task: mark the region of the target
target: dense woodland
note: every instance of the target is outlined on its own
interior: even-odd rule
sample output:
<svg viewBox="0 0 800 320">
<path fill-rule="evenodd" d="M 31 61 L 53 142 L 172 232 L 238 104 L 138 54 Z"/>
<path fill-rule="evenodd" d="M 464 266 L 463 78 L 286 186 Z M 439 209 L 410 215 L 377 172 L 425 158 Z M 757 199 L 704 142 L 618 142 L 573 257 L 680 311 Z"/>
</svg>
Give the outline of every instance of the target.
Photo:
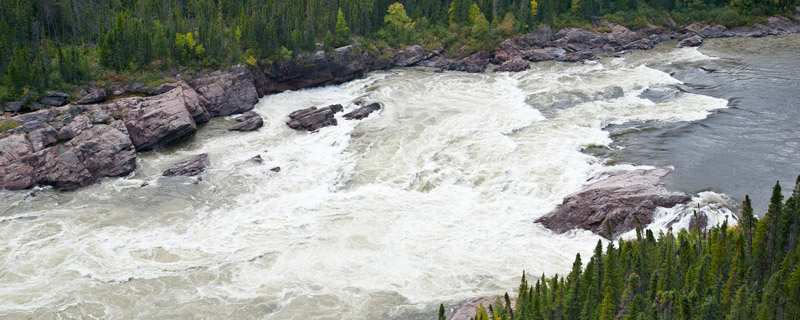
<svg viewBox="0 0 800 320">
<path fill-rule="evenodd" d="M 18 99 L 26 94 L 51 89 L 69 90 L 75 84 L 104 79 L 123 80 L 127 77 L 151 74 L 150 80 L 157 80 L 159 71 L 178 67 L 209 68 L 242 63 L 254 64 L 260 60 L 283 60 L 299 53 L 343 46 L 358 40 L 366 44 L 365 51 L 419 43 L 428 49 L 443 47 L 453 53 L 462 48 L 472 51 L 491 48 L 504 38 L 527 31 L 543 23 L 559 28 L 566 26 L 592 27 L 602 21 L 616 22 L 634 28 L 644 27 L 649 23 L 664 25 L 669 17 L 680 23 L 709 20 L 729 25 L 751 24 L 755 17 L 791 11 L 799 0 L 402 0 L 295 0 L 0 0 L 0 102 Z"/>
<path fill-rule="evenodd" d="M 505 301 L 498 300 L 494 306 L 477 307 L 477 320 L 584 319 L 742 319 L 800 319 L 800 203 L 800 177 L 789 199 L 784 202 L 780 185 L 776 183 L 767 212 L 760 220 L 755 218 L 749 197 L 743 202 L 740 224 L 731 228 L 725 223 L 706 232 L 681 230 L 676 236 L 670 232 L 657 237 L 649 230 L 637 229 L 637 239 L 609 243 L 604 252 L 602 242 L 598 242 L 593 255 L 583 269 L 581 256 L 577 255 L 570 274 L 545 279 L 544 275 L 531 286 L 524 274 L 516 298 L 516 308 L 509 308 L 510 297 L 506 294 Z M 442 306 L 439 319 L 444 319 L 444 310 Z"/>
</svg>

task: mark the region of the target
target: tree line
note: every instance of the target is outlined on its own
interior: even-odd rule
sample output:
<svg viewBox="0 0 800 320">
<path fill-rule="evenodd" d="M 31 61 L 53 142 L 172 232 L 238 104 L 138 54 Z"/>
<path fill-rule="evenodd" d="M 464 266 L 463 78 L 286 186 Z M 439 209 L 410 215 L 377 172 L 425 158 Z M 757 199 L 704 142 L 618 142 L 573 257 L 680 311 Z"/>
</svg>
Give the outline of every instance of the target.
<svg viewBox="0 0 800 320">
<path fill-rule="evenodd" d="M 328 49 L 349 44 L 358 38 L 379 49 L 419 43 L 429 48 L 444 47 L 454 54 L 466 46 L 467 51 L 490 48 L 505 37 L 528 31 L 542 23 L 558 26 L 574 25 L 581 26 L 600 18 L 641 27 L 675 11 L 698 19 L 697 12 L 724 7 L 723 22 L 741 21 L 742 15 L 763 15 L 792 10 L 799 0 L 400 0 L 89 0 L 0 0 L 0 102 L 18 98 L 23 92 L 96 79 L 104 72 L 136 72 L 144 70 L 160 70 L 172 67 L 214 67 L 263 60 L 281 60 L 298 53 Z"/>
<path fill-rule="evenodd" d="M 731 227 L 726 222 L 707 231 L 697 230 L 661 233 L 656 237 L 651 230 L 636 229 L 636 239 L 608 243 L 604 251 L 602 242 L 598 242 L 593 255 L 583 268 L 581 256 L 577 255 L 571 271 L 565 276 L 556 275 L 548 279 L 543 275 L 532 284 L 528 275 L 523 274 L 514 309 L 508 294 L 493 305 L 477 307 L 476 320 L 589 319 L 704 319 L 735 320 L 800 319 L 800 176 L 791 195 L 784 203 L 780 184 L 775 185 L 767 211 L 760 220 L 754 216 L 750 198 L 746 197 L 742 206 L 739 225 Z M 444 309 L 441 305 L 439 319 L 444 319 Z"/>
</svg>

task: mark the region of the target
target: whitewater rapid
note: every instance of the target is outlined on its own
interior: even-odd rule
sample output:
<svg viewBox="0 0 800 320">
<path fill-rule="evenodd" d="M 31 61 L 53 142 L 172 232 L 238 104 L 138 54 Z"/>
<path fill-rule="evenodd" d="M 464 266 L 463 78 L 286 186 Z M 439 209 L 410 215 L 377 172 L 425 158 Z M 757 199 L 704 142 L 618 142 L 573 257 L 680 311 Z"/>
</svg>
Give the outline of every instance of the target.
<svg viewBox="0 0 800 320">
<path fill-rule="evenodd" d="M 471 74 L 411 68 L 377 72 L 346 84 L 266 96 L 254 110 L 265 119 L 265 128 L 249 133 L 226 132 L 233 119 L 217 119 L 199 129 L 196 137 L 166 149 L 141 155 L 135 174 L 66 194 L 46 189 L 29 192 L 0 192 L 4 207 L 0 219 L 0 318 L 239 318 L 292 319 L 427 319 L 441 303 L 451 304 L 470 297 L 501 293 L 516 287 L 523 269 L 534 275 L 567 272 L 577 252 L 587 258 L 599 238 L 586 230 L 557 235 L 532 222 L 604 172 L 640 168 L 633 164 L 616 164 L 583 152 L 584 147 L 608 147 L 613 140 L 603 128 L 614 123 L 696 121 L 728 105 L 726 100 L 678 91 L 679 80 L 646 64 L 712 59 L 693 48 L 660 50 L 584 63 L 537 63 L 527 72 Z M 383 109 L 363 121 L 339 119 L 339 125 L 312 134 L 290 130 L 285 124 L 287 114 L 298 109 L 339 103 L 352 110 L 355 99 L 382 103 Z M 200 183 L 190 178 L 161 178 L 160 172 L 185 157 L 204 152 L 209 154 L 212 167 Z M 704 208 L 716 194 L 703 194 L 691 205 Z M 721 218 L 731 214 L 723 205 L 710 209 Z M 660 93 L 657 102 L 642 97 L 644 91 Z M 258 154 L 266 160 L 262 165 L 249 160 Z"/>
</svg>

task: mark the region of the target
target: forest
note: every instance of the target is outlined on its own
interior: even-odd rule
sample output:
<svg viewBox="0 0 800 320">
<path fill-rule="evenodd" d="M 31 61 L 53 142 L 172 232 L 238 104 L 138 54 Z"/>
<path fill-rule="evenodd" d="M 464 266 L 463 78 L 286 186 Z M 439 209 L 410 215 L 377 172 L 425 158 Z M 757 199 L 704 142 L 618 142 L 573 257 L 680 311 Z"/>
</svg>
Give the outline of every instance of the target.
<svg viewBox="0 0 800 320">
<path fill-rule="evenodd" d="M 784 203 L 780 184 L 775 184 L 767 211 L 760 220 L 755 218 L 750 198 L 746 197 L 742 206 L 739 224 L 731 228 L 726 222 L 707 231 L 683 229 L 675 235 L 672 231 L 655 236 L 651 230 L 636 229 L 636 239 L 609 242 L 604 251 L 603 242 L 598 242 L 593 255 L 583 268 L 581 256 L 577 255 L 571 271 L 565 276 L 540 277 L 535 284 L 529 283 L 530 275 L 523 274 L 514 308 L 508 294 L 493 305 L 477 307 L 476 320 L 587 319 L 760 319 L 800 319 L 800 202 L 800 176 L 791 195 Z M 444 319 L 444 306 L 440 306 L 439 320 Z"/>
<path fill-rule="evenodd" d="M 211 68 L 244 63 L 254 65 L 259 61 L 282 61 L 299 53 L 330 49 L 356 42 L 366 43 L 365 50 L 395 48 L 417 43 L 428 49 L 445 48 L 452 54 L 490 49 L 505 38 L 528 31 L 543 23 L 557 28 L 571 26 L 590 28 L 602 20 L 642 29 L 649 24 L 666 25 L 670 20 L 682 23 L 705 20 L 730 26 L 751 24 L 764 16 L 792 11 L 800 0 L 462 0 L 338 0 L 332 1 L 312 0 L 0 0 L 0 103 L 53 89 L 71 92 L 75 85 L 103 79 L 123 80 L 132 77 L 157 82 L 166 70 Z"/>
</svg>

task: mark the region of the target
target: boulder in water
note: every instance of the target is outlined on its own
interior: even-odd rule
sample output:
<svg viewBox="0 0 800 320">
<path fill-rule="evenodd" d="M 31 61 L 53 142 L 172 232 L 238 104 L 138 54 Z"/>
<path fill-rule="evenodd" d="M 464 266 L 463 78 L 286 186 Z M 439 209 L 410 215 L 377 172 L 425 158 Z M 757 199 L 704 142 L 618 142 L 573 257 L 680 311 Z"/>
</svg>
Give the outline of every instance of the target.
<svg viewBox="0 0 800 320">
<path fill-rule="evenodd" d="M 253 131 L 258 129 L 263 126 L 263 118 L 251 110 L 241 116 L 236 118 L 237 124 L 228 129 L 230 131 Z"/>
<path fill-rule="evenodd" d="M 168 177 L 179 176 L 184 176 L 189 177 L 198 175 L 204 172 L 209 165 L 210 164 L 208 155 L 205 153 L 196 155 L 175 164 L 171 167 L 163 172 L 162 176 Z"/>
<path fill-rule="evenodd" d="M 322 108 L 312 107 L 295 111 L 288 116 L 291 120 L 286 123 L 291 128 L 297 130 L 306 130 L 312 132 L 316 131 L 324 127 L 339 125 L 335 117 L 335 113 L 343 111 L 343 105 L 337 104 Z"/>
<path fill-rule="evenodd" d="M 530 69 L 530 63 L 520 57 L 515 57 L 503 63 L 492 71 L 496 72 L 518 72 Z"/>
<path fill-rule="evenodd" d="M 637 170 L 613 174 L 609 177 L 588 186 L 579 192 L 566 197 L 561 205 L 551 212 L 535 221 L 560 234 L 576 228 L 588 230 L 607 238 L 612 239 L 627 231 L 635 229 L 640 222 L 643 227 L 651 223 L 657 207 L 670 207 L 690 201 L 691 197 L 685 193 L 668 191 L 659 180 L 668 174 L 670 170 L 660 168 L 649 170 Z"/>
<path fill-rule="evenodd" d="M 343 118 L 350 120 L 354 119 L 359 120 L 363 119 L 367 117 L 372 113 L 381 109 L 381 103 L 372 103 L 365 106 L 363 106 L 351 112 L 344 115 Z"/>
<path fill-rule="evenodd" d="M 686 47 L 697 47 L 703 44 L 703 38 L 699 35 L 695 34 L 695 35 L 690 36 L 683 39 L 679 41 L 677 47 L 681 48 Z"/>
</svg>

